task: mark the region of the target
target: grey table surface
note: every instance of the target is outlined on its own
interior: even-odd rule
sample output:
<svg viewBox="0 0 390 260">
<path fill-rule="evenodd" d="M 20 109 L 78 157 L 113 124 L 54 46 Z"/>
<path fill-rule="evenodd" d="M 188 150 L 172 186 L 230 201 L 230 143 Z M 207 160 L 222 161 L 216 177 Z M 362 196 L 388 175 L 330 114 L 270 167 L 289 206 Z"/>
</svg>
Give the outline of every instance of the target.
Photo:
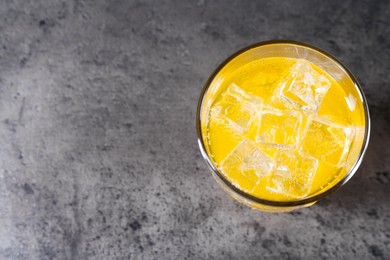
<svg viewBox="0 0 390 260">
<path fill-rule="evenodd" d="M 390 21 L 390 1 L 175 1 L 1 0 L 0 8 L 0 259 L 390 259 Z M 372 121 L 371 142 L 362 166 L 349 183 L 336 193 L 309 208 L 285 214 L 266 214 L 243 206 L 232 199 L 214 182 L 199 152 L 195 127 L 195 111 L 201 88 L 214 68 L 230 54 L 252 43 L 271 39 L 292 39 L 315 45 L 335 55 L 356 74 L 368 98 Z"/>
</svg>

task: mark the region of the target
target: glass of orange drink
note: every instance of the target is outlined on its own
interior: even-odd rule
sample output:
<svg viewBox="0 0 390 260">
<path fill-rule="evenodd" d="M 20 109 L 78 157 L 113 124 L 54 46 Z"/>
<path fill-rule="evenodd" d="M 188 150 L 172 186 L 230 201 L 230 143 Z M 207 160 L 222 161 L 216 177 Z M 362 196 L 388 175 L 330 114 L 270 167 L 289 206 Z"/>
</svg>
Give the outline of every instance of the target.
<svg viewBox="0 0 390 260">
<path fill-rule="evenodd" d="M 197 119 L 198 142 L 203 156 L 217 182 L 234 198 L 250 207 L 270 212 L 285 212 L 312 205 L 345 184 L 354 174 L 361 163 L 368 144 L 370 129 L 370 121 L 367 103 L 362 90 L 356 79 L 344 65 L 326 52 L 305 44 L 289 41 L 272 41 L 255 44 L 237 52 L 222 63 L 212 74 L 204 86 L 198 105 Z"/>
</svg>

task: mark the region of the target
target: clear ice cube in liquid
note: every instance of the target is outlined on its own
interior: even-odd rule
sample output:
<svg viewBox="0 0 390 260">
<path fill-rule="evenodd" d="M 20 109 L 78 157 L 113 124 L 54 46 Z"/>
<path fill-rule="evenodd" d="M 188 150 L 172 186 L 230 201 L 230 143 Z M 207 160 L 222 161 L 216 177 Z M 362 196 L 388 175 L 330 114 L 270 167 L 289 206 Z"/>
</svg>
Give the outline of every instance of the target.
<svg viewBox="0 0 390 260">
<path fill-rule="evenodd" d="M 301 198 L 305 196 L 309 193 L 315 174 L 318 168 L 318 160 L 310 156 L 299 153 L 282 151 L 278 156 L 275 166 L 271 174 L 267 187 L 267 189 L 273 192 L 285 195 L 286 197 L 297 198 Z"/>
<path fill-rule="evenodd" d="M 300 112 L 294 111 L 283 111 L 273 108 L 269 107 L 265 107 L 263 111 L 261 116 L 260 125 L 256 138 L 256 142 L 261 143 L 287 147 L 290 146 L 294 147 L 298 144 L 300 136 L 301 130 L 300 130 L 302 123 L 302 116 Z"/>
<path fill-rule="evenodd" d="M 230 179 L 232 183 L 241 188 L 245 189 L 245 191 L 252 191 L 257 185 L 262 178 L 266 176 L 271 172 L 273 165 L 272 160 L 259 149 L 253 141 L 249 140 L 242 140 L 233 150 L 221 163 L 220 167 L 222 171 L 228 179 Z"/>
<path fill-rule="evenodd" d="M 332 122 L 326 118 L 318 118 L 313 119 L 308 126 L 307 131 L 302 144 L 302 149 L 307 153 L 318 159 L 334 165 L 342 166 L 348 154 L 354 135 L 354 127 L 350 126 L 345 126 Z"/>
<path fill-rule="evenodd" d="M 330 87 L 331 83 L 325 76 L 320 74 L 312 67 L 308 61 L 298 60 L 291 70 L 291 74 L 285 78 L 285 80 L 281 82 L 281 97 L 286 101 L 296 107 L 305 111 L 317 111 L 323 98 Z"/>
<path fill-rule="evenodd" d="M 258 120 L 263 107 L 263 103 L 260 98 L 245 91 L 236 85 L 237 84 L 232 83 L 228 88 L 222 95 L 222 97 L 213 107 L 211 112 L 214 113 L 215 120 L 226 123 L 235 131 L 240 134 L 242 134 L 249 129 L 253 122 Z"/>
</svg>

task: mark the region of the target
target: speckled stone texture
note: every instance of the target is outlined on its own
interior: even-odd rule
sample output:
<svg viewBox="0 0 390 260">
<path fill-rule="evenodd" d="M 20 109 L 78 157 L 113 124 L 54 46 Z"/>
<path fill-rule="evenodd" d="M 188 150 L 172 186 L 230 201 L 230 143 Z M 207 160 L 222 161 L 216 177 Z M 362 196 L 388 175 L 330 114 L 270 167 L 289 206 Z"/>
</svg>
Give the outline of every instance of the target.
<svg viewBox="0 0 390 260">
<path fill-rule="evenodd" d="M 1 0 L 0 8 L 0 259 L 390 259 L 390 21 L 390 1 L 270 1 L 183 1 Z M 293 39 L 315 45 L 335 55 L 352 70 L 360 81 L 369 101 L 372 121 L 372 138 L 366 157 L 360 169 L 350 182 L 338 192 L 310 208 L 284 214 L 267 214 L 242 206 L 227 195 L 212 178 L 197 147 L 195 124 L 195 111 L 201 88 L 214 68 L 230 54 L 252 43 L 271 39 Z"/>
</svg>

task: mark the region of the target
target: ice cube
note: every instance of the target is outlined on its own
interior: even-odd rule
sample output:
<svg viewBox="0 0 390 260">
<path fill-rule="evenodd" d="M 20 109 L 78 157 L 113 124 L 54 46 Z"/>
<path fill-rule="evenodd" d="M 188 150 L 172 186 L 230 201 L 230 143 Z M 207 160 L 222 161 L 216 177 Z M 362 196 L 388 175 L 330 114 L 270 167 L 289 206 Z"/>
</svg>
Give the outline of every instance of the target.
<svg viewBox="0 0 390 260">
<path fill-rule="evenodd" d="M 275 161 L 278 154 L 279 154 L 280 150 L 285 149 L 285 150 L 292 149 L 292 147 L 287 146 L 277 145 L 270 143 L 262 143 L 256 142 L 257 147 L 259 148 L 261 152 L 268 156 L 273 161 Z"/>
<path fill-rule="evenodd" d="M 318 167 L 318 160 L 310 156 L 296 153 L 282 152 L 278 157 L 273 171 L 270 177 L 270 180 L 267 186 L 267 189 L 273 192 L 285 195 L 287 197 L 300 198 L 306 196 L 309 192 L 316 172 Z"/>
<path fill-rule="evenodd" d="M 262 178 L 270 173 L 273 166 L 273 162 L 268 156 L 261 152 L 252 140 L 244 140 L 236 146 L 233 150 L 222 162 L 220 166 L 223 173 L 233 184 L 246 190 L 247 191 L 252 191 L 256 186 Z"/>
<path fill-rule="evenodd" d="M 260 126 L 256 138 L 256 142 L 261 143 L 272 144 L 280 146 L 296 146 L 298 143 L 300 135 L 300 130 L 302 122 L 302 116 L 300 112 L 294 111 L 283 111 L 268 107 L 263 110 L 261 117 Z"/>
<path fill-rule="evenodd" d="M 271 177 L 271 181 L 267 188 L 268 189 L 272 190 L 273 192 L 282 193 L 284 192 L 285 188 L 284 189 L 285 183 L 290 177 L 291 179 L 291 173 L 288 167 L 284 165 L 277 165 L 279 166 L 275 166 L 275 169 Z"/>
<path fill-rule="evenodd" d="M 309 124 L 306 134 L 303 139 L 302 148 L 305 152 L 315 157 L 320 160 L 336 165 L 341 165 L 344 163 L 354 136 L 354 128 L 351 126 L 346 126 L 335 123 L 326 118 L 319 118 L 319 117 L 312 120 Z"/>
<path fill-rule="evenodd" d="M 251 124 L 259 119 L 259 116 L 262 110 L 263 104 L 262 100 L 258 97 L 247 92 L 243 90 L 235 84 L 233 82 L 228 88 L 222 95 L 222 99 L 213 106 L 211 113 L 213 113 L 214 120 L 226 123 L 233 129 L 240 134 L 242 134 L 250 128 Z"/>
<path fill-rule="evenodd" d="M 317 111 L 320 105 L 323 98 L 330 87 L 331 83 L 325 76 L 319 73 L 312 67 L 308 61 L 302 60 L 298 60 L 291 70 L 291 74 L 284 79 L 281 83 L 281 95 L 284 100 L 297 107 L 305 111 Z"/>
</svg>

